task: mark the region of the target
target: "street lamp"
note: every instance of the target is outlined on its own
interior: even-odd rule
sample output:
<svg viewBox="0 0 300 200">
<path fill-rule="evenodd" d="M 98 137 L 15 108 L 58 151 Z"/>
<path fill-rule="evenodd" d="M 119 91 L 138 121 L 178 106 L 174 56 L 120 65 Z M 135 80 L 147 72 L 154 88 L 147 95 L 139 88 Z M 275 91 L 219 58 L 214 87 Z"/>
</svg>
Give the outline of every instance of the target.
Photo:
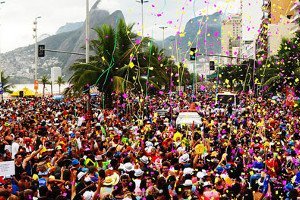
<svg viewBox="0 0 300 200">
<path fill-rule="evenodd" d="M 135 2 L 141 3 L 142 15 L 142 37 L 144 37 L 144 8 L 143 7 L 144 3 L 148 3 L 150 1 L 146 0 L 138 0 Z"/>
<path fill-rule="evenodd" d="M 37 74 L 38 58 L 38 45 L 37 41 L 38 43 L 37 38 L 37 19 L 41 18 L 41 16 L 37 16 L 39 17 L 36 17 L 33 23 L 34 26 L 33 27 L 34 36 L 33 37 L 35 40 L 35 67 L 34 82 L 34 89 L 36 90 L 36 94 L 38 89 Z"/>
<path fill-rule="evenodd" d="M 165 44 L 164 46 L 165 39 L 164 32 L 167 27 L 163 26 L 162 27 L 158 27 L 163 30 L 163 51 L 165 48 Z"/>
<path fill-rule="evenodd" d="M 0 101 L 1 103 L 3 98 L 3 94 L 4 90 L 3 92 L 2 78 L 2 68 L 0 65 Z M 6 1 L 1 1 L 0 4 L 4 4 L 5 2 Z M 1 47 L 0 49 L 0 54 L 1 52 Z"/>
</svg>

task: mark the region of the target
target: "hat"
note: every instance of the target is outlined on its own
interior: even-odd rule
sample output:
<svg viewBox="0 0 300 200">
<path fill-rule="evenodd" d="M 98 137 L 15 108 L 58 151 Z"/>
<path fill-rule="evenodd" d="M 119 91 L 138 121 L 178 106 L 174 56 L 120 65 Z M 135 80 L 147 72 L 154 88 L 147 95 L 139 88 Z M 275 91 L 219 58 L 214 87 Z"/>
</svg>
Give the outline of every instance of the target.
<svg viewBox="0 0 300 200">
<path fill-rule="evenodd" d="M 94 192 L 92 191 L 85 191 L 83 195 L 84 200 L 92 200 L 94 195 Z"/>
<path fill-rule="evenodd" d="M 197 173 L 196 176 L 200 179 L 205 178 L 203 177 L 207 176 L 207 174 L 205 170 L 203 168 L 203 170 Z"/>
<path fill-rule="evenodd" d="M 193 175 L 193 171 L 194 171 L 192 168 L 188 167 L 189 168 L 185 168 L 183 171 L 183 175 L 188 175 L 186 174 Z"/>
<path fill-rule="evenodd" d="M 124 171 L 129 172 L 134 170 L 134 167 L 132 163 L 128 162 L 124 164 L 123 167 Z"/>
<path fill-rule="evenodd" d="M 144 173 L 144 171 L 140 169 L 136 169 L 134 175 L 134 176 L 139 177 L 143 175 Z"/>
<path fill-rule="evenodd" d="M 140 159 L 140 161 L 144 163 L 144 164 L 148 164 L 149 162 L 149 160 L 147 156 L 142 156 Z"/>
<path fill-rule="evenodd" d="M 182 134 L 177 131 L 174 135 L 173 138 L 174 141 L 177 141 L 178 137 L 181 141 L 182 137 Z"/>
<path fill-rule="evenodd" d="M 145 144 L 146 148 L 147 147 L 153 146 L 153 143 L 149 141 L 146 141 Z"/>
<path fill-rule="evenodd" d="M 184 181 L 186 182 L 183 183 L 183 186 L 192 186 L 193 185 L 192 180 L 188 179 Z"/>
<path fill-rule="evenodd" d="M 96 155 L 95 157 L 95 161 L 99 161 L 102 160 L 102 155 Z"/>
<path fill-rule="evenodd" d="M 183 154 L 183 155 L 179 157 L 179 163 L 181 163 L 188 162 L 190 159 L 188 154 L 187 153 Z"/>
<path fill-rule="evenodd" d="M 40 171 L 38 174 L 40 176 L 47 176 L 48 175 L 48 171 L 47 170 L 43 172 Z"/>
<path fill-rule="evenodd" d="M 224 168 L 227 170 L 229 170 L 231 168 L 231 164 L 226 164 Z"/>
<path fill-rule="evenodd" d="M 77 159 L 73 159 L 72 162 L 73 167 L 74 166 L 80 164 L 78 160 Z"/>
<path fill-rule="evenodd" d="M 203 183 L 203 187 L 209 186 L 213 185 L 209 182 L 207 181 Z"/>
<path fill-rule="evenodd" d="M 59 145 L 55 148 L 58 150 L 61 150 L 62 149 L 61 145 Z"/>
<path fill-rule="evenodd" d="M 221 174 L 224 170 L 222 166 L 217 166 L 216 170 L 218 174 Z M 226 168 L 226 167 L 225 166 L 225 168 Z"/>
<path fill-rule="evenodd" d="M 112 175 L 108 176 L 106 176 L 104 181 L 103 185 L 108 186 L 115 185 L 119 182 L 120 178 L 120 177 L 115 171 Z"/>
<path fill-rule="evenodd" d="M 253 166 L 252 167 L 254 171 L 261 171 L 263 168 L 264 167 L 262 162 L 254 162 Z"/>
<path fill-rule="evenodd" d="M 121 152 L 118 151 L 114 153 L 116 154 L 113 155 L 114 158 L 120 158 L 121 156 Z"/>
<path fill-rule="evenodd" d="M 86 172 L 79 172 L 77 176 L 78 181 L 79 180 L 87 174 Z"/>
<path fill-rule="evenodd" d="M 32 179 L 34 180 L 38 180 L 38 178 L 39 178 L 37 174 L 33 174 Z"/>
<path fill-rule="evenodd" d="M 203 154 L 206 150 L 205 146 L 201 143 L 202 144 L 197 144 L 195 147 L 195 153 L 199 155 L 199 154 Z"/>
<path fill-rule="evenodd" d="M 218 153 L 217 151 L 213 151 L 211 154 L 211 157 L 215 157 L 219 154 Z"/>
</svg>

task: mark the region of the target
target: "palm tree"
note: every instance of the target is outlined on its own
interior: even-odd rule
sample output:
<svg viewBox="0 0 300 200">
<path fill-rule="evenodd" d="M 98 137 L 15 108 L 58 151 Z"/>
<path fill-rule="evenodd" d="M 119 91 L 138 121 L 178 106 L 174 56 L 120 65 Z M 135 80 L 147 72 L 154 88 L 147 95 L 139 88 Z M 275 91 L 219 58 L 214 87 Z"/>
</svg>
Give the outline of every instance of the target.
<svg viewBox="0 0 300 200">
<path fill-rule="evenodd" d="M 46 84 L 50 84 L 49 79 L 47 75 L 43 75 L 41 81 L 43 85 L 43 98 L 45 94 L 45 86 Z"/>
<path fill-rule="evenodd" d="M 146 37 L 141 39 L 138 35 L 132 32 L 133 24 L 129 25 L 125 24 L 124 20 L 120 20 L 115 29 L 112 26 L 104 25 L 100 28 L 95 28 L 98 38 L 91 41 L 90 47 L 94 52 L 94 56 L 91 56 L 90 63 L 83 63 L 85 60 L 80 60 L 69 68 L 74 72 L 69 81 L 72 85 L 68 91 L 74 93 L 82 92 L 84 85 L 88 84 L 97 86 L 99 91 L 104 94 L 106 107 L 110 107 L 112 102 L 112 92 L 121 93 L 129 91 L 142 92 L 147 92 L 150 87 L 158 88 L 162 85 L 164 85 L 169 82 L 169 77 L 165 68 L 170 65 L 174 65 L 174 62 L 169 62 L 167 57 L 154 45 L 150 38 Z"/>
<path fill-rule="evenodd" d="M 60 75 L 57 79 L 56 83 L 58 84 L 59 88 L 59 95 L 60 93 L 60 89 L 61 85 L 65 83 L 65 82 L 61 76 Z"/>
<path fill-rule="evenodd" d="M 115 30 L 112 26 L 104 25 L 100 28 L 95 29 L 98 38 L 91 41 L 91 48 L 94 52 L 96 56 L 91 56 L 91 62 L 86 64 L 81 62 L 76 63 L 70 68 L 74 72 L 69 81 L 72 85 L 73 92 L 83 91 L 83 86 L 87 84 L 92 85 L 97 85 L 99 90 L 105 94 L 105 97 L 108 107 L 111 102 L 112 95 L 112 91 L 123 92 L 129 88 L 136 86 L 139 81 L 139 76 L 143 62 L 141 64 L 141 58 L 142 60 L 144 55 L 141 50 L 145 48 L 149 39 L 145 38 L 141 41 L 136 34 L 132 32 L 133 25 L 126 25 L 124 20 L 120 20 Z"/>
</svg>

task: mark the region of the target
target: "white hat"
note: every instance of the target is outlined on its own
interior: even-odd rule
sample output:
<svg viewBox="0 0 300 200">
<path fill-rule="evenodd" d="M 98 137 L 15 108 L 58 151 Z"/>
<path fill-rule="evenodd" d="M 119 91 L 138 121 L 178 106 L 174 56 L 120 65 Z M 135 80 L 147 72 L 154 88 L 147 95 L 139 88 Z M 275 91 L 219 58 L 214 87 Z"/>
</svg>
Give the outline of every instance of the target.
<svg viewBox="0 0 300 200">
<path fill-rule="evenodd" d="M 134 175 L 134 176 L 139 177 L 143 175 L 144 171 L 140 169 L 136 169 Z"/>
<path fill-rule="evenodd" d="M 187 153 L 183 154 L 183 155 L 179 157 L 179 163 L 181 163 L 188 162 L 190 159 L 188 154 Z"/>
<path fill-rule="evenodd" d="M 155 147 L 151 146 L 147 147 L 146 146 L 145 150 L 147 153 L 151 153 L 152 149 L 155 149 Z"/>
<path fill-rule="evenodd" d="M 187 175 L 188 174 L 193 175 L 193 171 L 194 171 L 192 168 L 188 167 L 187 169 L 186 167 L 183 171 L 183 175 Z"/>
<path fill-rule="evenodd" d="M 148 164 L 149 162 L 149 160 L 147 156 L 142 156 L 140 159 L 140 161 L 144 163 L 144 164 Z"/>
<path fill-rule="evenodd" d="M 132 163 L 128 162 L 129 163 L 125 163 L 123 166 L 124 171 L 129 172 L 134 170 L 134 167 Z"/>
<path fill-rule="evenodd" d="M 102 160 L 102 155 L 96 155 L 95 157 L 95 161 L 99 161 Z"/>
<path fill-rule="evenodd" d="M 209 182 L 207 181 L 203 183 L 203 187 L 209 186 L 213 185 Z"/>
<path fill-rule="evenodd" d="M 196 176 L 200 179 L 205 178 L 203 177 L 207 176 L 207 174 L 205 170 L 201 170 L 203 171 L 198 172 Z"/>
<path fill-rule="evenodd" d="M 92 200 L 94 195 L 94 192 L 92 191 L 85 191 L 83 195 L 83 199 L 86 200 Z"/>
<path fill-rule="evenodd" d="M 149 141 L 146 141 L 145 144 L 146 148 L 147 147 L 153 146 L 153 143 Z"/>
<path fill-rule="evenodd" d="M 77 176 L 78 181 L 79 180 L 84 176 L 86 175 L 86 172 L 79 172 Z"/>
<path fill-rule="evenodd" d="M 183 183 L 183 186 L 192 186 L 193 185 L 192 180 L 188 179 L 184 181 L 186 182 Z"/>
</svg>

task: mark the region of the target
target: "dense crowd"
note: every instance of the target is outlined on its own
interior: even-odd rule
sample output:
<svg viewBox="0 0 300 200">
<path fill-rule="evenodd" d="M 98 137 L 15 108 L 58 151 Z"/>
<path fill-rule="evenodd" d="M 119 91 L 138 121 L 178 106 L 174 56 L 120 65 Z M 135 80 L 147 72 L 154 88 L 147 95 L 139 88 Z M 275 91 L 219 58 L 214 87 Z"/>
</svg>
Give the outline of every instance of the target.
<svg viewBox="0 0 300 200">
<path fill-rule="evenodd" d="M 260 99 L 241 94 L 238 107 L 227 105 L 222 109 L 216 109 L 222 105 L 216 105 L 212 93 L 206 92 L 193 97 L 184 93 L 165 95 L 161 93 L 152 97 L 147 97 L 121 94 L 112 101 L 114 109 L 101 109 L 105 103 L 101 97 L 93 97 L 88 107 L 85 99 L 65 99 L 58 101 L 51 98 L 19 98 L 2 102 L 0 112 L 0 163 L 14 160 L 15 170 L 14 176 L 0 176 L 0 199 L 28 200 L 35 199 L 47 200 L 82 199 L 86 200 L 99 199 L 206 199 L 297 199 L 300 195 L 300 142 L 299 137 L 300 123 L 299 110 L 286 106 L 284 100 Z M 178 113 L 191 108 L 191 98 L 194 98 L 193 109 L 199 113 L 202 118 L 202 125 L 176 126 L 175 120 Z M 92 113 L 87 115 L 87 106 Z M 165 108 L 164 114 L 158 111 Z"/>
</svg>

